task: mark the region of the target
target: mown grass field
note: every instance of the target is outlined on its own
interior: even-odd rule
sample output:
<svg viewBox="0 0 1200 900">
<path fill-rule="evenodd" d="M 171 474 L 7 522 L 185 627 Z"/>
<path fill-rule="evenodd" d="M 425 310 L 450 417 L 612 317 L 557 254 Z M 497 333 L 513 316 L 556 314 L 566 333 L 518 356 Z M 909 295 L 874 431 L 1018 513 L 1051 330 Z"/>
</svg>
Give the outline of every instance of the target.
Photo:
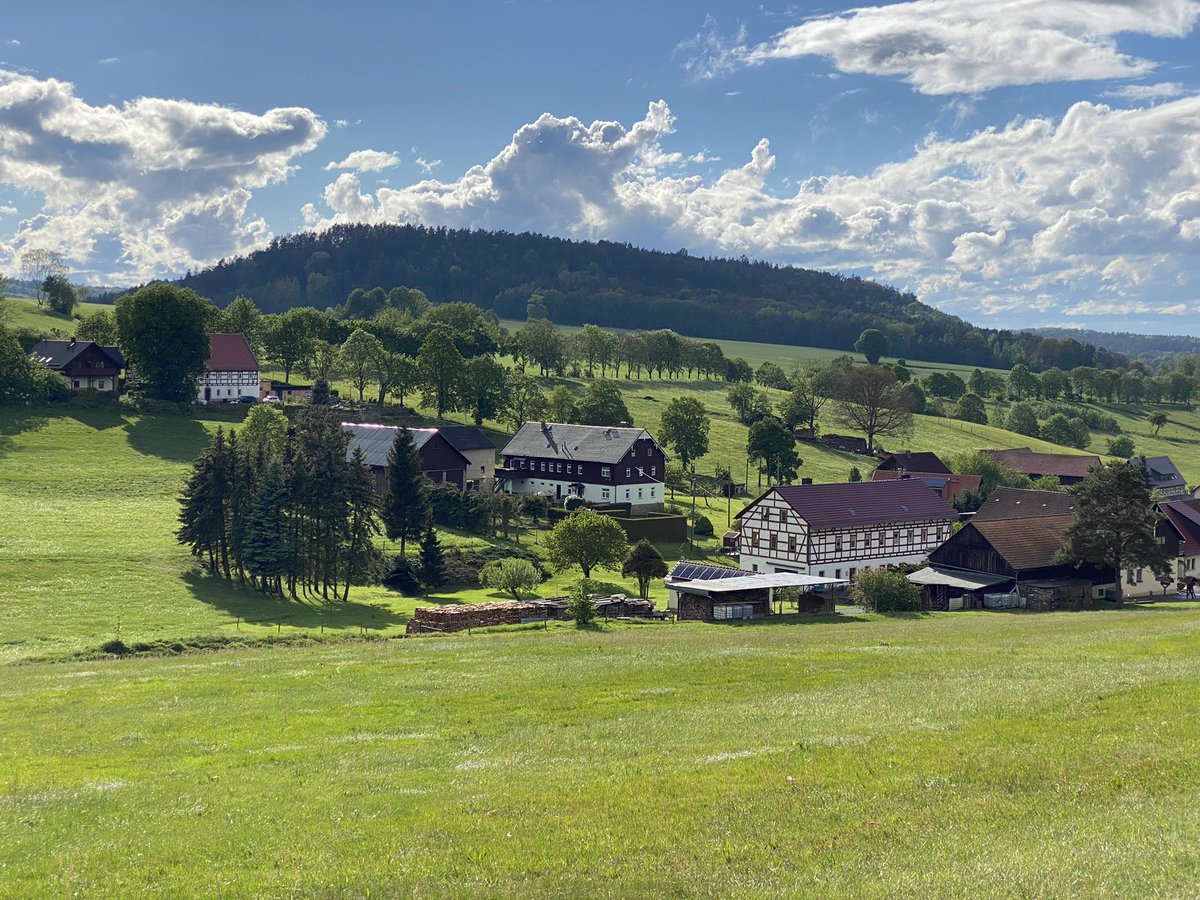
<svg viewBox="0 0 1200 900">
<path fill-rule="evenodd" d="M 912 618 L 844 617 L 798 624 L 621 626 L 591 633 L 569 629 L 115 661 L 8 667 L 0 672 L 0 896 L 565 896 L 1088 897 L 1191 896 L 1200 877 L 1200 767 L 1200 661 L 1194 651 L 1200 611 L 1165 608 L 1033 616 L 975 612 Z"/>
<path fill-rule="evenodd" d="M 38 307 L 33 299 L 9 297 L 0 304 L 0 319 L 8 328 L 15 329 L 28 328 L 49 335 L 57 332 L 66 337 L 72 335 L 77 324 L 73 317 L 54 312 L 47 307 Z M 75 312 L 82 317 L 98 311 L 110 311 L 114 308 L 110 305 L 92 303 L 77 304 Z"/>
</svg>

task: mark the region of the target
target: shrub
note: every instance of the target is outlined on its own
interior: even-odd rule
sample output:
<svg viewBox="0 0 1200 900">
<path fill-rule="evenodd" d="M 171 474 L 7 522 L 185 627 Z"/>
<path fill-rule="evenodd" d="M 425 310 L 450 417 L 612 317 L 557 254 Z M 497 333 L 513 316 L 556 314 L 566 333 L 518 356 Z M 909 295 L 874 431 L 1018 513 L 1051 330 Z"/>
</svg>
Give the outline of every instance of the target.
<svg viewBox="0 0 1200 900">
<path fill-rule="evenodd" d="M 413 563 L 403 556 L 397 556 L 394 560 L 391 569 L 383 579 L 383 584 L 390 589 L 398 591 L 406 595 L 412 596 L 420 593 L 420 584 L 416 569 Z"/>
<path fill-rule="evenodd" d="M 1037 437 L 1041 434 L 1036 409 L 1032 404 L 1025 402 L 1017 402 L 1011 408 L 1005 421 L 1005 429 L 1031 437 Z"/>
<path fill-rule="evenodd" d="M 915 611 L 920 609 L 921 590 L 918 586 L 908 581 L 904 574 L 898 571 L 882 569 L 872 569 L 859 572 L 851 591 L 851 598 L 869 612 L 877 612 Z"/>
<path fill-rule="evenodd" d="M 520 591 L 531 591 L 541 581 L 541 574 L 536 566 L 524 559 L 514 558 L 507 558 L 487 563 L 479 572 L 479 579 L 483 587 L 509 592 L 515 599 L 519 599 Z"/>
<path fill-rule="evenodd" d="M 456 549 L 443 551 L 442 558 L 442 564 L 443 584 L 459 587 L 475 587 L 480 585 L 480 569 L 471 563 L 462 552 Z"/>
<path fill-rule="evenodd" d="M 1133 440 L 1125 435 L 1114 437 L 1107 440 L 1107 451 L 1108 455 L 1126 459 L 1131 458 L 1135 452 L 1135 446 Z"/>
<path fill-rule="evenodd" d="M 573 496 L 566 499 L 564 503 L 564 508 L 569 512 L 580 508 L 586 505 L 584 498 L 577 496 Z"/>
<path fill-rule="evenodd" d="M 693 524 L 693 534 L 696 536 L 712 536 L 714 533 L 714 528 L 710 519 L 703 515 L 697 515 Z"/>
</svg>

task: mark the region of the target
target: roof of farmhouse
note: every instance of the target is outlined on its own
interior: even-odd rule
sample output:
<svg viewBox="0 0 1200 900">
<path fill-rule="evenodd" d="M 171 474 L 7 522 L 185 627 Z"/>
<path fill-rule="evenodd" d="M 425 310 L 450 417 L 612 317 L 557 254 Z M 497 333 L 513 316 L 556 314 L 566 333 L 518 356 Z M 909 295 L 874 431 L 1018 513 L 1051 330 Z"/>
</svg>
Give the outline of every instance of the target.
<svg viewBox="0 0 1200 900">
<path fill-rule="evenodd" d="M 258 371 L 259 364 L 244 335 L 239 333 L 215 333 L 210 335 L 210 353 L 206 364 L 209 371 Z"/>
<path fill-rule="evenodd" d="M 351 458 L 356 448 L 361 448 L 368 464 L 374 467 L 387 467 L 388 457 L 400 428 L 396 426 L 388 426 L 373 424 L 341 423 L 342 429 L 350 434 L 351 438 L 347 448 L 347 459 Z M 419 451 L 423 445 L 437 433 L 437 429 L 425 429 L 409 428 L 415 448 Z"/>
<path fill-rule="evenodd" d="M 957 515 L 945 501 L 920 479 L 906 479 L 777 487 L 773 489 L 810 527 L 859 526 L 881 523 L 954 519 Z M 770 492 L 740 512 L 739 518 L 743 518 L 767 496 Z"/>
<path fill-rule="evenodd" d="M 578 425 L 559 423 L 525 422 L 501 452 L 504 457 L 535 457 L 587 462 L 618 463 L 637 440 L 644 438 L 654 440 L 645 429 L 634 427 L 614 427 Z"/>
</svg>

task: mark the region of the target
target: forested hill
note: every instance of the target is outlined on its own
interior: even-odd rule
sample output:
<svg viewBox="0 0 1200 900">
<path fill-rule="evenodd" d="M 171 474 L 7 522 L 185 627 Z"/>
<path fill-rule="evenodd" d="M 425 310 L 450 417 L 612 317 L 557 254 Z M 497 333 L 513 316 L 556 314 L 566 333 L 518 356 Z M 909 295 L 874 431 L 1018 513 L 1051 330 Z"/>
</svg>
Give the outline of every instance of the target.
<svg viewBox="0 0 1200 900">
<path fill-rule="evenodd" d="M 300 304 L 325 309 L 343 303 L 351 290 L 405 286 L 423 291 L 434 302 L 465 300 L 494 311 L 502 318 L 524 319 L 530 296 L 541 293 L 550 318 L 556 323 L 631 328 L 668 328 L 690 336 L 776 342 L 849 350 L 865 327 L 885 330 L 891 341 L 889 355 L 979 365 L 1007 366 L 1022 361 L 1033 367 L 1103 365 L 1095 351 L 1072 340 L 1047 342 L 1032 335 L 981 329 L 920 303 L 914 295 L 858 278 L 754 261 L 693 257 L 684 252 L 664 253 L 611 242 L 581 242 L 537 235 L 400 226 L 341 225 L 320 233 L 304 233 L 276 239 L 268 248 L 185 277 L 181 283 L 225 307 L 238 294 L 251 297 L 264 312 L 279 312 Z"/>
<path fill-rule="evenodd" d="M 1033 329 L 1039 335 L 1055 338 L 1071 337 L 1078 341 L 1104 345 L 1111 350 L 1156 365 L 1183 354 L 1200 354 L 1200 337 L 1181 335 L 1149 335 L 1123 332 L 1107 333 L 1083 329 L 1072 329 L 1057 327 L 1045 327 Z"/>
</svg>

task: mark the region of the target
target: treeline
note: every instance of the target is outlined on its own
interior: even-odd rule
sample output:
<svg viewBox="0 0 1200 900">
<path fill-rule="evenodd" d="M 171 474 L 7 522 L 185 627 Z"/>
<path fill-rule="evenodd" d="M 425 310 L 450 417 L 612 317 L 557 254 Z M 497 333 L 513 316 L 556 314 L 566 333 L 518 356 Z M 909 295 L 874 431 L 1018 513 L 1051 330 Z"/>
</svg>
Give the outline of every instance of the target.
<svg viewBox="0 0 1200 900">
<path fill-rule="evenodd" d="M 360 452 L 347 461 L 348 436 L 328 408 L 314 407 L 301 411 L 294 427 L 282 431 L 265 428 L 251 439 L 239 442 L 236 431 L 218 430 L 210 446 L 195 463 L 180 502 L 178 539 L 205 563 L 210 572 L 269 593 L 294 598 L 347 599 L 350 585 L 374 582 L 384 570 L 384 561 L 373 540 L 380 532 L 379 512 L 372 488 L 372 474 Z"/>
<path fill-rule="evenodd" d="M 301 305 L 326 310 L 343 305 L 356 288 L 368 292 L 376 285 L 408 285 L 437 302 L 466 301 L 505 318 L 524 318 L 530 298 L 538 295 L 549 317 L 559 323 L 654 330 L 664 328 L 697 336 L 849 349 L 864 329 L 877 327 L 886 333 L 896 356 L 1005 368 L 1021 362 L 1036 370 L 1083 365 L 1105 368 L 1115 364 L 1115 355 L 1070 338 L 1049 340 L 1034 334 L 980 328 L 920 303 L 914 295 L 863 279 L 750 260 L 692 257 L 684 251 L 664 253 L 611 242 L 580 242 L 538 235 L 387 225 L 337 225 L 322 233 L 304 233 L 275 239 L 268 248 L 187 276 L 181 282 L 224 307 L 238 295 L 252 296 L 263 310 L 276 314 Z"/>
<path fill-rule="evenodd" d="M 1032 330 L 1041 336 L 1055 338 L 1070 338 L 1098 346 L 1102 344 L 1113 351 L 1127 355 L 1155 368 L 1172 361 L 1180 356 L 1200 354 L 1200 337 L 1188 335 L 1148 335 L 1123 332 L 1107 333 L 1084 329 L 1073 329 L 1054 327 L 1043 327 Z"/>
</svg>

